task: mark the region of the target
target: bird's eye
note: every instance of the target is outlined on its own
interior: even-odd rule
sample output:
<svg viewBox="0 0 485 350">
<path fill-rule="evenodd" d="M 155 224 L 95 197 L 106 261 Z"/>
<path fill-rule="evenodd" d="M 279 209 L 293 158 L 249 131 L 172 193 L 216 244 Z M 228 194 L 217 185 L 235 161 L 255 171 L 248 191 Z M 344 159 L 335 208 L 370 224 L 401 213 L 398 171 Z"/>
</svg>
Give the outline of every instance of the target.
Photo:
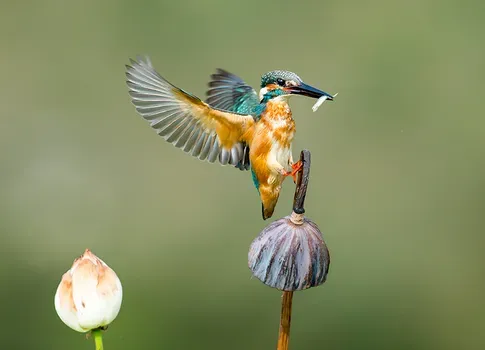
<svg viewBox="0 0 485 350">
<path fill-rule="evenodd" d="M 280 78 L 278 78 L 277 81 L 278 85 L 283 86 L 285 86 L 285 80 L 284 80 Z"/>
</svg>

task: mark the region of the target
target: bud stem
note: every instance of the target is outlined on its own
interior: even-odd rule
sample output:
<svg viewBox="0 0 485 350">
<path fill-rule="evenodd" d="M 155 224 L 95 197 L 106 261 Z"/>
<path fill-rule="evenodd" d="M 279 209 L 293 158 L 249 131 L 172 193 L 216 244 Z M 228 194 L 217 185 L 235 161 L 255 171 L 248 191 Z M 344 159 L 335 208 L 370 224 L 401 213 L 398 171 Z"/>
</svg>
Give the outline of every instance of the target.
<svg viewBox="0 0 485 350">
<path fill-rule="evenodd" d="M 91 331 L 95 344 L 95 349 L 98 350 L 103 350 L 102 331 L 102 330 L 103 329 L 99 328 Z"/>
<path fill-rule="evenodd" d="M 284 291 L 282 297 L 282 304 L 280 320 L 279 333 L 277 348 L 277 350 L 288 350 L 290 332 L 291 316 L 292 305 L 293 291 Z"/>
</svg>

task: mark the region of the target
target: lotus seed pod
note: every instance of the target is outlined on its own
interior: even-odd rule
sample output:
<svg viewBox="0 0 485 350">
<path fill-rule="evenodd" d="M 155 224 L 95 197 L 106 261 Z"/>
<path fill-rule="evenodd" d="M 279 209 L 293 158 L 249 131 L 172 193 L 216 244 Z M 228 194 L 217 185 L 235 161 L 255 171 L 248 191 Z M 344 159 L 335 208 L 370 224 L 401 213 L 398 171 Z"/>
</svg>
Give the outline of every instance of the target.
<svg viewBox="0 0 485 350">
<path fill-rule="evenodd" d="M 248 264 L 254 276 L 270 287 L 285 291 L 297 291 L 317 286 L 325 282 L 329 268 L 330 260 L 329 252 L 318 227 L 315 223 L 301 215 L 294 212 L 290 215 L 272 223 L 263 230 L 256 239 L 252 242 L 248 256 Z"/>
</svg>

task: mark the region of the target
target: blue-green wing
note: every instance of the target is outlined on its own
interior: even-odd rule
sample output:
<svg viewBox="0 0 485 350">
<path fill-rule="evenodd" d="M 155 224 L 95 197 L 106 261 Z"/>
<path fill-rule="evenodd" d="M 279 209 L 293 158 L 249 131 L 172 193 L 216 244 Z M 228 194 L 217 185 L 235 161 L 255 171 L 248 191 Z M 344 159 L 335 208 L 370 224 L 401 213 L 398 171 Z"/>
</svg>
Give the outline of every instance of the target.
<svg viewBox="0 0 485 350">
<path fill-rule="evenodd" d="M 250 86 L 245 83 L 242 79 L 235 75 L 222 69 L 217 69 L 217 72 L 211 75 L 211 79 L 207 93 L 208 97 L 206 101 L 211 106 L 221 109 L 234 112 L 248 114 L 252 114 L 256 106 L 259 105 L 259 100 L 256 91 Z"/>
<path fill-rule="evenodd" d="M 255 110 L 260 101 L 256 92 L 253 88 L 245 83 L 242 79 L 235 75 L 222 69 L 217 69 L 216 73 L 212 74 L 207 93 L 207 98 L 206 102 L 212 107 L 232 112 L 248 114 L 255 116 Z M 249 152 L 249 148 L 247 144 L 243 144 L 244 156 L 242 160 L 235 166 L 241 170 L 250 170 Z"/>
</svg>

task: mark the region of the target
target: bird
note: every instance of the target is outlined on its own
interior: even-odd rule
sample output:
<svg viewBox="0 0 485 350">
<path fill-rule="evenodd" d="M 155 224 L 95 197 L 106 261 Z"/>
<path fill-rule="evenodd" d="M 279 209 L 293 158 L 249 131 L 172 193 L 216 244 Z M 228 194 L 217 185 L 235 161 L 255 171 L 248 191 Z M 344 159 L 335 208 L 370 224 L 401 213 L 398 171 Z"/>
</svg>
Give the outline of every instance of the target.
<svg viewBox="0 0 485 350">
<path fill-rule="evenodd" d="M 300 95 L 318 99 L 324 97 L 331 102 L 335 96 L 306 84 L 296 73 L 283 70 L 274 70 L 262 75 L 259 94 L 239 77 L 222 69 L 217 69 L 216 73 L 212 74 L 205 102 L 190 93 L 183 90 L 170 83 L 155 70 L 149 58 L 144 56 L 137 56 L 136 60 L 130 59 L 125 72 L 131 100 L 137 111 L 162 138 L 196 158 L 214 163 L 217 159 L 221 165 L 229 164 L 241 170 L 250 170 L 253 182 L 260 195 L 262 216 L 265 221 L 272 216 L 279 197 L 283 181 L 290 175 L 296 182 L 296 175 L 302 165 L 300 161 L 293 163 L 292 144 L 296 130 L 288 100 L 291 96 Z"/>
</svg>

